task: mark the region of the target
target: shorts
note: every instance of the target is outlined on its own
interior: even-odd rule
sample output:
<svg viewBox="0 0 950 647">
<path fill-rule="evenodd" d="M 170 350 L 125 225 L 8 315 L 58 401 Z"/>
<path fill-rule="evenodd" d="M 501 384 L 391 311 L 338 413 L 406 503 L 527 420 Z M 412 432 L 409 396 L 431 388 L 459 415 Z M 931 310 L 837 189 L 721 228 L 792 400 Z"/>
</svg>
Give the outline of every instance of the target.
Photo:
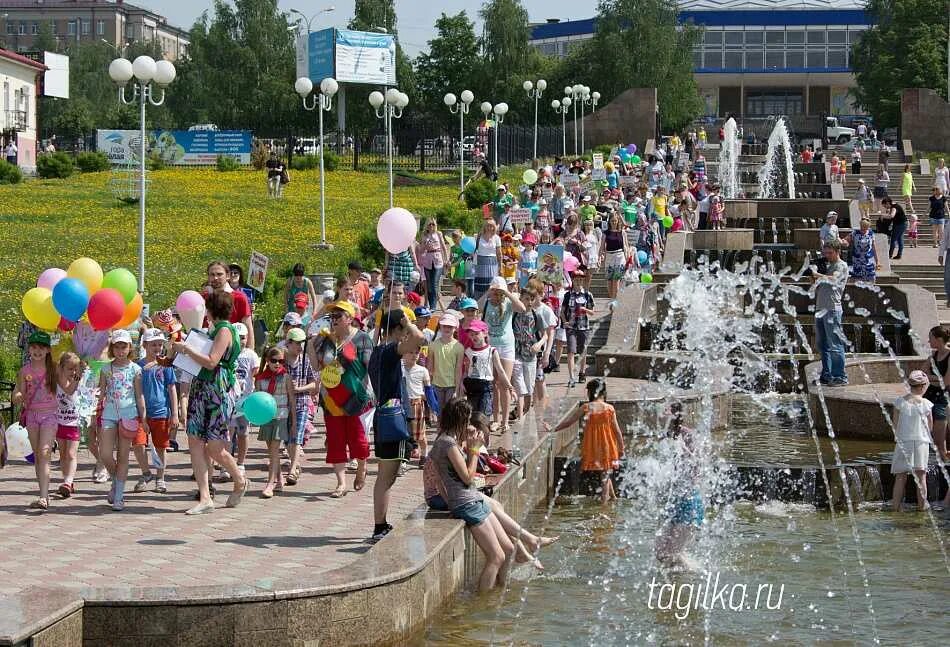
<svg viewBox="0 0 950 647">
<path fill-rule="evenodd" d="M 558 327 L 555 331 L 555 341 L 566 342 L 566 331 L 563 327 Z"/>
<path fill-rule="evenodd" d="M 514 361 L 515 355 L 514 347 L 512 346 L 510 347 L 500 346 L 495 348 L 501 360 Z"/>
<path fill-rule="evenodd" d="M 310 411 L 305 407 L 304 409 L 298 409 L 295 413 L 296 427 L 294 436 L 290 438 L 289 427 L 286 433 L 286 437 L 281 437 L 287 445 L 305 446 L 307 438 L 307 426 L 310 420 Z"/>
<path fill-rule="evenodd" d="M 456 390 L 456 386 L 444 387 L 440 387 L 436 386 L 435 389 L 440 412 L 444 409 L 446 404 L 455 396 Z"/>
<path fill-rule="evenodd" d="M 478 500 L 470 502 L 457 507 L 451 510 L 451 515 L 456 518 L 463 520 L 467 526 L 477 526 L 484 522 L 491 513 L 490 508 L 482 498 Z"/>
<path fill-rule="evenodd" d="M 235 400 L 231 392 L 222 390 L 215 382 L 199 379 L 195 379 L 191 385 L 188 406 L 187 433 L 205 442 L 219 441 L 226 442 L 230 441 L 229 423 L 236 409 Z"/>
<path fill-rule="evenodd" d="M 56 435 L 56 440 L 73 441 L 80 441 L 80 432 L 78 426 L 70 426 L 58 425 Z"/>
<path fill-rule="evenodd" d="M 925 441 L 920 441 L 902 440 L 898 439 L 894 451 L 891 468 L 891 474 L 900 474 L 915 471 L 927 471 L 929 455 L 929 443 Z"/>
<path fill-rule="evenodd" d="M 249 422 L 244 415 L 238 414 L 231 418 L 229 425 L 229 427 L 232 433 L 236 435 L 247 436 L 249 429 Z"/>
<path fill-rule="evenodd" d="M 939 395 L 932 400 L 933 405 L 932 410 L 932 416 L 935 421 L 942 421 L 947 419 L 948 400 L 945 393 L 941 391 Z"/>
<path fill-rule="evenodd" d="M 533 358 L 528 361 L 516 359 L 514 363 L 511 380 L 516 392 L 517 396 L 529 396 L 533 395 L 534 389 L 534 385 L 537 375 L 537 358 Z"/>
<path fill-rule="evenodd" d="M 583 354 L 586 350 L 588 339 L 588 330 L 583 330 L 569 329 L 566 331 L 567 337 L 567 352 L 573 354 Z"/>
<path fill-rule="evenodd" d="M 152 439 L 152 445 L 157 449 L 167 449 L 170 445 L 170 426 L 168 418 L 160 419 L 147 418 L 148 429 Z"/>
<path fill-rule="evenodd" d="M 288 427 L 288 420 L 285 418 L 276 419 L 275 417 L 272 421 L 260 426 L 258 430 L 258 440 L 265 442 L 283 441 L 289 438 Z"/>
<path fill-rule="evenodd" d="M 493 414 L 493 383 L 486 380 L 475 380 L 468 383 L 479 388 L 466 389 L 466 398 L 473 410 L 480 412 L 491 418 Z"/>
<path fill-rule="evenodd" d="M 431 509 L 439 511 L 448 511 L 449 509 L 447 503 L 441 495 L 437 494 L 427 499 L 426 500 L 427 506 Z"/>
<path fill-rule="evenodd" d="M 690 495 L 680 498 L 671 505 L 670 522 L 674 524 L 702 526 L 704 519 L 704 507 L 701 495 L 697 490 Z"/>
<path fill-rule="evenodd" d="M 333 416 L 325 413 L 324 418 L 326 430 L 326 463 L 331 464 L 338 464 L 345 463 L 352 459 L 363 460 L 369 458 L 369 445 L 360 415 L 348 416 Z"/>
<path fill-rule="evenodd" d="M 24 416 L 24 426 L 28 428 L 54 427 L 58 426 L 57 419 L 57 411 L 31 411 L 27 410 Z M 132 417 L 136 417 L 134 414 Z"/>
<path fill-rule="evenodd" d="M 396 461 L 408 461 L 411 455 L 411 450 L 412 446 L 409 441 L 389 442 L 381 442 L 374 439 L 374 453 L 377 460 Z"/>
<path fill-rule="evenodd" d="M 410 428 L 413 438 L 417 443 L 425 438 L 426 428 L 425 398 L 414 398 L 409 401 L 411 415 L 409 421 Z"/>
<path fill-rule="evenodd" d="M 930 220 L 931 224 L 936 225 L 943 225 L 947 222 L 945 218 L 931 218 Z"/>
<path fill-rule="evenodd" d="M 118 408 L 110 403 L 104 406 L 101 418 L 101 423 L 104 428 L 118 428 L 120 419 L 130 420 L 139 418 L 137 407 L 135 405 Z"/>
</svg>

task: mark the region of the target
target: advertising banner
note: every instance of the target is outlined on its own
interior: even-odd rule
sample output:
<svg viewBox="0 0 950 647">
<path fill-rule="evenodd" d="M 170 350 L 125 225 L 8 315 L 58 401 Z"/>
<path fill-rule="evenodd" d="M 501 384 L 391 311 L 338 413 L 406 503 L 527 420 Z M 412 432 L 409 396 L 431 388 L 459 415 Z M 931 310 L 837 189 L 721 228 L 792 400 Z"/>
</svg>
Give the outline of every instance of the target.
<svg viewBox="0 0 950 647">
<path fill-rule="evenodd" d="M 157 130 L 147 132 L 146 154 L 150 156 L 154 150 L 166 164 L 179 165 L 210 165 L 215 164 L 219 155 L 234 157 L 240 164 L 250 164 L 252 133 L 248 131 L 201 131 Z M 106 155 L 115 166 L 139 162 L 140 135 L 138 130 L 97 130 L 97 149 Z"/>
<path fill-rule="evenodd" d="M 362 83 L 392 86 L 396 86 L 396 45 L 392 35 L 348 30 L 336 30 L 335 52 L 336 70 L 336 79 L 340 82 Z M 313 78 L 313 69 L 311 69 L 311 78 Z"/>
<path fill-rule="evenodd" d="M 309 66 L 307 77 L 317 86 L 324 78 L 335 77 L 334 45 L 335 41 L 335 28 L 329 28 L 319 31 L 310 33 L 307 48 L 306 56 Z"/>
</svg>

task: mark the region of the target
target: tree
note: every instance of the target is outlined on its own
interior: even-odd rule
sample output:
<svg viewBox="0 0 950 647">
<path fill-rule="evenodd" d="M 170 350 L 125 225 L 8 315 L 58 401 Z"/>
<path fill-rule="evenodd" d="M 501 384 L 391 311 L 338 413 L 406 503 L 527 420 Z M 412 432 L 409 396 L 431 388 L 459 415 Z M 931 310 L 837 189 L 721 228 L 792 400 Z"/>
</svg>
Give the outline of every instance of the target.
<svg viewBox="0 0 950 647">
<path fill-rule="evenodd" d="M 857 84 L 852 93 L 858 105 L 873 115 L 879 127 L 897 126 L 900 120 L 901 91 L 905 88 L 931 88 L 947 98 L 947 18 L 950 7 L 948 0 L 867 0 L 867 11 L 872 17 L 873 26 L 864 32 L 853 47 L 851 59 Z"/>
<path fill-rule="evenodd" d="M 435 21 L 437 36 L 428 41 L 429 52 L 420 53 L 415 62 L 416 85 L 421 109 L 444 124 L 448 124 L 451 116 L 443 102 L 444 93 L 453 92 L 458 96 L 464 89 L 475 90 L 478 79 L 478 45 L 473 23 L 464 11 L 451 16 L 444 13 Z"/>
</svg>

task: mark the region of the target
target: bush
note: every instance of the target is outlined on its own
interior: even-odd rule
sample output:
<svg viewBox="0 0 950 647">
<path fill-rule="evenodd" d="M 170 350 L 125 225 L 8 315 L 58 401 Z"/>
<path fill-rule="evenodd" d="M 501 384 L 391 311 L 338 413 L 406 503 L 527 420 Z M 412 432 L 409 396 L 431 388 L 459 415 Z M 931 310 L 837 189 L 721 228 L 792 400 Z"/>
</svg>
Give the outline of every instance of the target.
<svg viewBox="0 0 950 647">
<path fill-rule="evenodd" d="M 483 221 L 480 209 L 464 209 L 458 204 L 450 203 L 439 207 L 432 213 L 421 213 L 420 227 L 429 216 L 434 217 L 441 231 L 446 232 L 457 229 L 469 235 L 479 230 Z"/>
<path fill-rule="evenodd" d="M 484 178 L 469 184 L 465 189 L 464 194 L 464 198 L 467 208 L 472 209 L 480 208 L 486 203 L 493 201 L 496 194 L 496 185 L 490 179 Z"/>
<path fill-rule="evenodd" d="M 324 152 L 324 165 L 325 171 L 329 172 L 334 171 L 338 168 L 340 160 L 339 156 L 334 152 L 328 150 Z"/>
<path fill-rule="evenodd" d="M 146 160 L 146 169 L 152 171 L 157 171 L 164 170 L 166 166 L 165 160 L 159 155 L 158 151 L 152 151 Z"/>
<path fill-rule="evenodd" d="M 319 156 L 311 154 L 309 155 L 295 156 L 291 163 L 291 169 L 300 171 L 319 168 Z"/>
<path fill-rule="evenodd" d="M 37 163 L 37 173 L 40 178 L 48 179 L 55 178 L 69 178 L 74 172 L 75 168 L 73 160 L 68 154 L 62 151 L 38 156 Z"/>
<path fill-rule="evenodd" d="M 365 231 L 360 234 L 357 242 L 358 256 L 364 266 L 370 266 L 375 265 L 381 267 L 385 260 L 385 251 L 377 237 L 375 229 L 369 231 Z"/>
<path fill-rule="evenodd" d="M 256 170 L 263 170 L 269 157 L 269 153 L 263 143 L 259 140 L 255 139 L 252 144 L 251 159 L 251 165 Z"/>
<path fill-rule="evenodd" d="M 610 155 L 614 147 L 608 144 L 598 145 L 592 148 L 592 152 L 605 154 L 605 158 Z"/>
<path fill-rule="evenodd" d="M 218 155 L 216 162 L 216 167 L 218 172 L 231 172 L 240 170 L 241 166 L 236 158 L 230 156 Z"/>
<path fill-rule="evenodd" d="M 108 157 L 103 152 L 82 152 L 77 155 L 75 162 L 76 166 L 82 173 L 107 171 L 111 169 L 111 163 Z"/>
<path fill-rule="evenodd" d="M 21 182 L 23 178 L 22 172 L 18 166 L 10 163 L 5 160 L 0 160 L 0 184 L 17 184 Z"/>
</svg>

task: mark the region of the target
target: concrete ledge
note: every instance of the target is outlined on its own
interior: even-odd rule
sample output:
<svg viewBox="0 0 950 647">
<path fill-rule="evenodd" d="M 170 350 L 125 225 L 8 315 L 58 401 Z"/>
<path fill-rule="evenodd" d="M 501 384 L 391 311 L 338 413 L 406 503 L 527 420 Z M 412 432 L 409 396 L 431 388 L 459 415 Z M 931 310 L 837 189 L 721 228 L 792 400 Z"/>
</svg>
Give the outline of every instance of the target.
<svg viewBox="0 0 950 647">
<path fill-rule="evenodd" d="M 704 230 L 687 233 L 687 249 L 749 250 L 754 249 L 754 229 L 730 229 L 720 230 Z"/>
</svg>

